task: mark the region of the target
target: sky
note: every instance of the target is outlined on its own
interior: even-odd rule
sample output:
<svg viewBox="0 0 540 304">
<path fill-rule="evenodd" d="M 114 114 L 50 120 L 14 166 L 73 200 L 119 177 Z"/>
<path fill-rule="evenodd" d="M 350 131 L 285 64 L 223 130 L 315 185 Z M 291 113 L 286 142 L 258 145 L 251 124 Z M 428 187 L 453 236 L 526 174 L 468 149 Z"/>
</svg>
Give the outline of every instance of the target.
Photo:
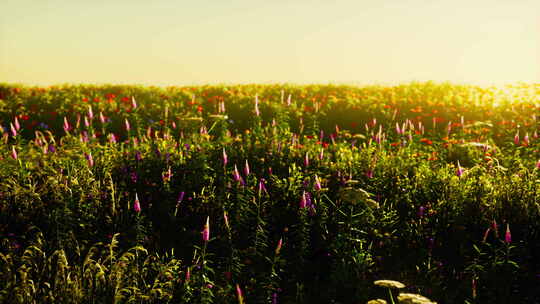
<svg viewBox="0 0 540 304">
<path fill-rule="evenodd" d="M 175 0 L 0 0 L 0 82 L 45 85 L 69 83 L 168 85 L 229 84 L 253 83 L 388 84 L 427 81 L 479 84 L 540 83 L 540 0 L 351 0 Z"/>
</svg>

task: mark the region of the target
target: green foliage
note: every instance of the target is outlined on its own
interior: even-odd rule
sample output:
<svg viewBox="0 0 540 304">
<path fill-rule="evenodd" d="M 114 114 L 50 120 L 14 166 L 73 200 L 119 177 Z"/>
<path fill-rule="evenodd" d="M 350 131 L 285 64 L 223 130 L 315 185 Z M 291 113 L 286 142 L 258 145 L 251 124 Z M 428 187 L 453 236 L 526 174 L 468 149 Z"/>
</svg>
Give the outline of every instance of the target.
<svg viewBox="0 0 540 304">
<path fill-rule="evenodd" d="M 304 86 L 219 86 L 155 88 L 128 86 L 72 86 L 34 88 L 0 84 L 0 290 L 0 303 L 238 303 L 241 297 L 248 303 L 355 303 L 386 297 L 387 293 L 371 283 L 380 277 L 391 277 L 407 283 L 405 293 L 423 294 L 442 303 L 480 303 L 531 302 L 540 297 L 537 288 L 540 232 L 538 107 L 527 93 L 532 90 L 538 94 L 538 86 L 499 89 L 427 83 L 390 87 Z M 207 217 L 209 221 L 209 240 L 202 239 Z M 259 116 L 255 110 L 255 98 L 259 101 Z"/>
</svg>

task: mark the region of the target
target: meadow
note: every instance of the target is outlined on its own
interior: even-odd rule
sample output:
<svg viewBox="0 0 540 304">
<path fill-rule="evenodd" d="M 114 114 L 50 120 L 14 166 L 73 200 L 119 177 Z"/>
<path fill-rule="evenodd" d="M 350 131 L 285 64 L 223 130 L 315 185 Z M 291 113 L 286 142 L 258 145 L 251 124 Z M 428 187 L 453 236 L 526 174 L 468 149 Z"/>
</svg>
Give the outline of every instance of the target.
<svg viewBox="0 0 540 304">
<path fill-rule="evenodd" d="M 0 303 L 365 303 L 376 298 L 392 303 L 430 303 L 397 297 L 399 293 L 420 294 L 438 303 L 540 303 L 540 141 L 539 137 L 540 85 L 517 84 L 505 87 L 483 87 L 426 82 L 391 86 L 277 85 L 255 85 L 176 87 L 167 88 L 117 85 L 70 85 L 39 87 L 0 84 Z M 405 287 L 373 283 L 385 279 L 402 282 Z"/>
</svg>

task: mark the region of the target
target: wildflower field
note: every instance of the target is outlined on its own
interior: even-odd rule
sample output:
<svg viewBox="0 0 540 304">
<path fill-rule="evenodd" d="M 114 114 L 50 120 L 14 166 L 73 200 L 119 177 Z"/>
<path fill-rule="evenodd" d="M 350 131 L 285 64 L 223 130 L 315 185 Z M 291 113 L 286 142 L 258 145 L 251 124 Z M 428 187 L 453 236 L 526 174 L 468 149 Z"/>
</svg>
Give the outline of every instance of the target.
<svg viewBox="0 0 540 304">
<path fill-rule="evenodd" d="M 518 85 L 494 88 L 428 83 L 414 83 L 391 87 L 261 85 L 170 87 L 64 85 L 52 87 L 26 87 L 0 83 L 0 303 L 365 303 L 376 298 L 410 304 L 421 295 L 439 303 L 540 303 L 540 141 L 539 137 L 540 85 Z M 377 280 L 394 280 L 403 283 L 398 292 Z"/>
</svg>

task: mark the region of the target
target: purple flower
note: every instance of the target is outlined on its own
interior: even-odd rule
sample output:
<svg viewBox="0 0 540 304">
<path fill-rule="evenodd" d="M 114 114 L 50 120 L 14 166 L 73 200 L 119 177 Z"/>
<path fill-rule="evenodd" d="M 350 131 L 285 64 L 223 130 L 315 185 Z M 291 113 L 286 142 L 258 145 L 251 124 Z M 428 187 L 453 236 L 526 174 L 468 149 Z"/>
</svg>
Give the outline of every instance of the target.
<svg viewBox="0 0 540 304">
<path fill-rule="evenodd" d="M 138 177 L 136 172 L 131 172 L 130 175 L 130 177 L 133 183 L 137 183 Z"/>
<path fill-rule="evenodd" d="M 204 242 L 208 242 L 209 240 L 210 234 L 210 230 L 209 217 L 208 215 L 206 222 L 206 223 L 202 232 L 202 237 Z"/>
<path fill-rule="evenodd" d="M 255 98 L 255 112 L 256 116 L 260 116 L 259 106 L 259 102 L 258 95 L 256 95 Z"/>
<path fill-rule="evenodd" d="M 48 150 L 50 153 L 54 153 L 56 151 L 55 147 L 52 143 L 48 145 Z"/>
<path fill-rule="evenodd" d="M 14 125 L 17 131 L 21 130 L 20 129 L 20 126 L 17 116 L 15 116 L 14 123 Z"/>
<path fill-rule="evenodd" d="M 12 145 L 12 158 L 16 160 L 18 159 L 18 155 L 16 150 L 14 145 L 13 147 Z"/>
<path fill-rule="evenodd" d="M 307 205 L 306 192 L 304 191 L 301 198 L 300 203 L 299 205 L 300 209 L 306 208 Z"/>
<path fill-rule="evenodd" d="M 268 193 L 264 182 L 265 181 L 264 178 L 261 178 L 259 181 L 258 186 L 258 190 L 259 196 L 263 193 L 261 192 Z"/>
<path fill-rule="evenodd" d="M 322 188 L 320 181 L 317 175 L 315 175 L 315 179 L 314 188 L 316 191 L 320 191 Z"/>
<path fill-rule="evenodd" d="M 182 202 L 185 195 L 185 193 L 183 190 L 181 193 L 180 191 L 177 201 L 178 205 L 179 204 Z"/>
<path fill-rule="evenodd" d="M 135 199 L 133 207 L 134 211 L 137 213 L 141 212 L 141 208 L 140 203 L 138 196 L 138 195 L 136 192 Z"/>
<path fill-rule="evenodd" d="M 367 177 L 371 179 L 372 177 L 373 179 L 374 174 L 372 169 L 367 169 L 369 170 L 365 173 Z"/>
<path fill-rule="evenodd" d="M 505 241 L 508 245 L 509 244 L 512 242 L 511 232 L 510 231 L 509 224 L 507 224 L 505 235 Z"/>
<path fill-rule="evenodd" d="M 87 153 L 85 153 L 85 158 L 87 159 L 88 165 L 89 167 L 93 167 L 94 166 L 94 162 L 91 152 Z"/>
<path fill-rule="evenodd" d="M 418 208 L 417 215 L 419 218 L 423 218 L 424 216 L 425 211 L 425 207 L 423 206 L 421 206 Z"/>
<path fill-rule="evenodd" d="M 88 117 L 91 121 L 93 119 L 94 115 L 91 105 L 89 105 L 88 108 Z"/>
<path fill-rule="evenodd" d="M 225 168 L 228 162 L 228 158 L 224 147 L 223 150 L 223 165 Z"/>
<path fill-rule="evenodd" d="M 17 135 L 17 130 L 15 126 L 11 123 L 10 124 L 11 132 L 13 137 L 16 137 Z"/>
<path fill-rule="evenodd" d="M 250 169 L 249 164 L 247 158 L 245 162 L 244 173 L 247 179 L 247 175 L 248 177 L 250 173 Z"/>
<path fill-rule="evenodd" d="M 456 173 L 457 176 L 460 177 L 463 175 L 464 171 L 464 169 L 460 166 L 459 159 L 457 164 L 458 166 Z"/>
</svg>

